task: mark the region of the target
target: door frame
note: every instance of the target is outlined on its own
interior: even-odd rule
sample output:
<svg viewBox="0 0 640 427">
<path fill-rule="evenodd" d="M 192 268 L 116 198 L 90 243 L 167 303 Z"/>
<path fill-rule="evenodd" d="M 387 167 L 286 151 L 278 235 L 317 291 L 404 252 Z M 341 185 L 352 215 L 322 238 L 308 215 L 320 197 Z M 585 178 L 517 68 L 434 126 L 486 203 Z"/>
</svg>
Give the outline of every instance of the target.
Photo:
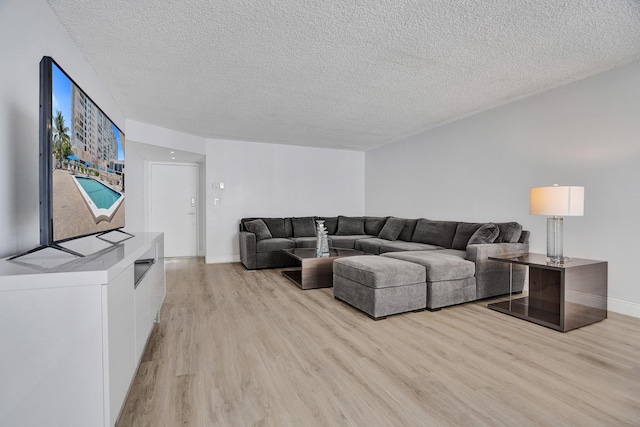
<svg viewBox="0 0 640 427">
<path fill-rule="evenodd" d="M 197 244 L 196 253 L 198 257 L 204 256 L 206 251 L 205 245 L 206 241 L 205 236 L 205 224 L 204 224 L 206 204 L 204 193 L 205 188 L 204 183 L 204 165 L 201 163 L 175 162 L 151 161 L 145 161 L 145 198 L 144 202 L 145 210 L 144 214 L 145 220 L 145 231 L 150 232 L 151 213 L 152 209 L 151 202 L 152 170 L 153 165 L 172 166 L 194 166 L 197 168 L 196 193 L 199 200 L 196 205 L 196 240 Z"/>
</svg>

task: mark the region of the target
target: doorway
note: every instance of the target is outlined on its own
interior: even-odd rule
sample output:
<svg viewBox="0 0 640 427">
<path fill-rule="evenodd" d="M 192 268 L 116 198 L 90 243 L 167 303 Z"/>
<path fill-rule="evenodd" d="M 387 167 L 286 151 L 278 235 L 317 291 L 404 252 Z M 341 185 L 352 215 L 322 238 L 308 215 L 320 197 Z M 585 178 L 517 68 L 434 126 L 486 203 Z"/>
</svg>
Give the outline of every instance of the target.
<svg viewBox="0 0 640 427">
<path fill-rule="evenodd" d="M 164 232 L 165 257 L 196 257 L 198 252 L 198 213 L 199 195 L 198 182 L 199 170 L 197 164 L 151 163 L 150 168 L 150 231 Z"/>
</svg>

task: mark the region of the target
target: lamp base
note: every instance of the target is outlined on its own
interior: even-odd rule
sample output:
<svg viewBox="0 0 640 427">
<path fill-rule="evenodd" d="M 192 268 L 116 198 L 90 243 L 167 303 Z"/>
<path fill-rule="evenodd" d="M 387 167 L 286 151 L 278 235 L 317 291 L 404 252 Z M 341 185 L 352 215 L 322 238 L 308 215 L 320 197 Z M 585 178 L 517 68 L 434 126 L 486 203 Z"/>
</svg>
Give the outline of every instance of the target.
<svg viewBox="0 0 640 427">
<path fill-rule="evenodd" d="M 553 263 L 559 264 L 565 262 L 565 259 L 563 255 L 563 217 L 554 216 L 547 219 L 547 261 Z"/>
<path fill-rule="evenodd" d="M 548 256 L 547 257 L 547 263 L 548 265 L 552 265 L 561 266 L 572 261 L 572 257 L 552 258 Z"/>
</svg>

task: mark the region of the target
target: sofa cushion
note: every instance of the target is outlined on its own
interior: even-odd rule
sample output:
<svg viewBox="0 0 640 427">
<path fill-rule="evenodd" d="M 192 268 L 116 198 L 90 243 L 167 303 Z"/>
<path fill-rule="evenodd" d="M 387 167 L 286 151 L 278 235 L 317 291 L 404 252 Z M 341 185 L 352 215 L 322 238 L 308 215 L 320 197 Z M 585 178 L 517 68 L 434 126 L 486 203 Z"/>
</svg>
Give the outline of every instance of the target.
<svg viewBox="0 0 640 427">
<path fill-rule="evenodd" d="M 411 241 L 418 220 L 416 219 L 404 219 L 405 224 L 402 231 L 401 232 L 397 239 L 399 240 L 406 241 Z"/>
<path fill-rule="evenodd" d="M 397 239 L 405 226 L 405 220 L 403 219 L 393 217 L 389 217 L 378 235 L 379 238 L 391 241 L 393 241 Z"/>
<path fill-rule="evenodd" d="M 456 280 L 470 278 L 475 276 L 475 263 L 461 258 L 457 256 L 443 254 L 438 251 L 414 251 L 412 252 L 396 252 L 386 253 L 380 256 L 382 258 L 392 258 L 410 262 L 424 266 L 426 269 L 426 278 L 428 282 Z"/>
<path fill-rule="evenodd" d="M 481 223 L 470 223 L 460 222 L 457 226 L 455 235 L 451 247 L 454 249 L 465 250 L 468 242 L 471 237 L 482 225 Z"/>
<path fill-rule="evenodd" d="M 482 225 L 471 237 L 468 242 L 469 245 L 473 244 L 477 244 L 492 243 L 497 239 L 500 230 L 497 225 L 492 223 L 488 223 Z"/>
<path fill-rule="evenodd" d="M 384 217 L 365 217 L 365 234 L 369 235 L 378 236 L 386 222 L 388 218 Z"/>
<path fill-rule="evenodd" d="M 499 234 L 495 241 L 497 243 L 517 243 L 519 240 L 523 229 L 522 225 L 516 222 L 508 222 L 506 223 L 496 223 L 499 229 Z"/>
<path fill-rule="evenodd" d="M 372 237 L 373 236 L 359 235 L 333 235 L 328 237 L 329 245 L 332 248 L 343 248 L 354 249 L 356 242 L 364 238 Z"/>
<path fill-rule="evenodd" d="M 261 241 L 259 240 L 270 239 L 273 237 L 269 229 L 265 223 L 262 219 L 255 219 L 257 220 L 248 221 L 244 223 L 244 225 L 247 231 L 252 233 L 256 235 L 256 240 Z"/>
<path fill-rule="evenodd" d="M 285 230 L 284 218 L 262 218 L 262 219 L 268 228 L 271 233 L 272 237 L 277 238 L 283 238 L 287 237 Z"/>
<path fill-rule="evenodd" d="M 416 242 L 430 244 L 447 248 L 451 248 L 451 247 L 457 226 L 457 222 L 443 221 L 434 221 L 422 218 L 419 218 L 411 241 Z"/>
<path fill-rule="evenodd" d="M 325 222 L 325 226 L 327 230 L 327 234 L 332 235 L 336 234 L 337 230 L 338 222 L 338 217 L 319 217 L 318 219 L 324 220 Z"/>
<path fill-rule="evenodd" d="M 365 221 L 364 217 L 354 217 L 338 216 L 338 225 L 336 235 L 365 235 Z"/>
<path fill-rule="evenodd" d="M 279 251 L 283 249 L 293 249 L 295 246 L 295 242 L 289 239 L 283 238 L 274 238 L 258 241 L 256 244 L 256 252 L 261 253 L 272 252 Z"/>
<path fill-rule="evenodd" d="M 456 256 L 463 259 L 466 259 L 467 252 L 466 251 L 466 247 L 465 250 L 449 249 L 440 249 L 436 252 L 433 253 L 442 254 Z"/>
<path fill-rule="evenodd" d="M 399 240 L 398 240 L 384 244 L 380 247 L 380 253 L 392 252 L 401 251 L 417 251 L 432 250 L 441 249 L 441 247 L 422 243 L 414 242 L 407 242 Z"/>
<path fill-rule="evenodd" d="M 358 250 L 377 255 L 380 253 L 380 248 L 385 244 L 389 243 L 389 241 L 384 239 L 377 238 L 376 236 L 372 238 L 362 238 L 358 239 L 355 243 L 355 249 Z"/>
<path fill-rule="evenodd" d="M 302 217 L 300 218 L 291 218 L 292 225 L 293 231 L 293 237 L 314 237 L 316 234 L 316 226 L 314 217 Z"/>
<path fill-rule="evenodd" d="M 295 243 L 295 247 L 298 248 L 316 248 L 317 246 L 317 237 L 292 237 L 294 238 L 289 238 Z"/>
</svg>

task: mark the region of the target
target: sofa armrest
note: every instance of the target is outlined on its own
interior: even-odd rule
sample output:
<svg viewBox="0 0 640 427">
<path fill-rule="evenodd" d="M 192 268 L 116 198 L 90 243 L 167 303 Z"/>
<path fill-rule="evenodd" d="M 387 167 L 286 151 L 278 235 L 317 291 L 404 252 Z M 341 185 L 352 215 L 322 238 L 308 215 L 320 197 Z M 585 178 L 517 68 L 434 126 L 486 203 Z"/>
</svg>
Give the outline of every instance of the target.
<svg viewBox="0 0 640 427">
<path fill-rule="evenodd" d="M 491 297 L 508 294 L 510 289 L 509 278 L 509 274 L 510 268 L 508 263 L 487 259 L 490 257 L 495 257 L 516 256 L 528 253 L 529 249 L 528 243 L 492 243 L 488 244 L 482 244 L 468 245 L 466 258 L 471 261 L 475 262 L 476 268 L 476 293 L 477 299 L 481 299 Z M 523 291 L 526 275 L 527 267 L 522 265 L 512 264 L 512 282 L 511 286 L 512 292 L 519 292 Z"/>
<path fill-rule="evenodd" d="M 528 253 L 529 249 L 528 243 L 487 243 L 485 244 L 476 244 L 468 245 L 466 249 L 467 251 L 466 259 L 476 262 L 485 260 L 489 257 L 494 257 L 498 256 L 502 257 L 507 256 L 516 256 Z"/>
<path fill-rule="evenodd" d="M 239 240 L 240 258 L 243 265 L 248 269 L 252 270 L 257 268 L 257 242 L 256 235 L 252 233 L 245 231 L 240 231 L 239 234 Z"/>
</svg>

